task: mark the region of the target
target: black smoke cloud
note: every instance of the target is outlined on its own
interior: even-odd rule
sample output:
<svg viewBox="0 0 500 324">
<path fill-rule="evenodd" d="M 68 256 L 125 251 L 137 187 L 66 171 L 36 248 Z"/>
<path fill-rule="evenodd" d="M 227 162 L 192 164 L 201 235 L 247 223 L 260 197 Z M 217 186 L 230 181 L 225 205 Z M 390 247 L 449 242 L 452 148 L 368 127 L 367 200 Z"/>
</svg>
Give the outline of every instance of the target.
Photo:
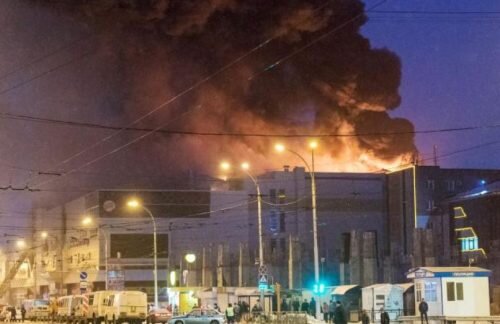
<svg viewBox="0 0 500 324">
<path fill-rule="evenodd" d="M 170 120 L 169 129 L 212 132 L 307 133 L 378 133 L 356 137 L 333 137 L 322 140 L 322 155 L 329 164 L 320 168 L 334 170 L 373 170 L 390 163 L 402 163 L 415 153 L 411 122 L 390 116 L 388 112 L 398 107 L 401 101 L 398 89 L 401 79 L 401 62 L 391 50 L 372 48 L 368 39 L 360 34 L 360 28 L 367 20 L 362 2 L 353 0 L 284 0 L 280 1 L 258 0 L 30 0 L 34 4 L 50 9 L 89 27 L 99 36 L 98 55 L 104 64 L 119 67 L 115 82 L 123 95 L 120 102 L 109 108 L 121 114 L 137 116 L 181 91 L 267 40 L 271 41 L 236 64 L 143 122 L 143 126 L 155 126 Z M 167 138 L 156 136 L 153 142 L 160 160 L 173 167 L 205 169 L 223 157 L 239 158 L 244 156 L 264 166 L 277 166 L 273 159 L 269 159 L 273 139 L 230 137 L 187 137 L 175 136 Z M 303 50 L 301 48 L 341 25 L 345 25 Z M 297 53 L 277 66 L 271 64 L 297 51 Z M 395 136 L 379 134 L 393 131 L 405 134 Z M 295 148 L 302 146 L 302 140 L 291 140 Z"/>
</svg>

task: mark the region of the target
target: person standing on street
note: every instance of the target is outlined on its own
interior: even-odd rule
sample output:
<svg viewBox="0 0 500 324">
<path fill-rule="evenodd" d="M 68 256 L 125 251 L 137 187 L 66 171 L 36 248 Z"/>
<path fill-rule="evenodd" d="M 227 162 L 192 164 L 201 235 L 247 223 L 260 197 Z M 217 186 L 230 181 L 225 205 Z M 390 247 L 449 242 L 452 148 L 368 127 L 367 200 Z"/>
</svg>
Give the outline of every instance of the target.
<svg viewBox="0 0 500 324">
<path fill-rule="evenodd" d="M 309 305 L 309 311 L 311 315 L 315 318 L 316 318 L 316 302 L 314 298 L 315 297 L 312 297 Z"/>
<path fill-rule="evenodd" d="M 227 308 L 226 309 L 225 313 L 227 322 L 228 324 L 232 324 L 234 323 L 234 319 L 235 315 L 234 309 L 231 303 L 229 303 Z"/>
<path fill-rule="evenodd" d="M 11 320 L 12 322 L 16 322 L 16 318 L 17 312 L 15 307 L 14 306 L 10 308 L 11 316 Z"/>
<path fill-rule="evenodd" d="M 362 313 L 361 320 L 362 324 L 370 324 L 370 319 L 366 310 L 363 310 Z"/>
<path fill-rule="evenodd" d="M 300 302 L 298 298 L 297 297 L 292 300 L 292 307 L 294 312 L 299 312 L 300 308 Z"/>
<path fill-rule="evenodd" d="M 329 303 L 329 323 L 333 323 L 334 319 L 335 305 L 333 298 L 332 298 Z"/>
<path fill-rule="evenodd" d="M 329 316 L 329 305 L 325 302 L 324 302 L 321 309 L 323 314 L 323 318 L 326 324 L 327 322 L 328 324 Z"/>
<path fill-rule="evenodd" d="M 419 304 L 419 310 L 421 318 L 421 323 L 423 324 L 424 317 L 427 324 L 428 324 L 428 314 L 427 316 L 428 309 L 428 305 L 425 300 L 426 299 L 422 299 L 420 303 Z"/>
<path fill-rule="evenodd" d="M 303 312 L 307 314 L 309 313 L 309 304 L 305 298 L 303 302 L 301 305 L 301 312 Z"/>
<path fill-rule="evenodd" d="M 383 306 L 380 310 L 381 314 L 381 324 L 390 324 L 390 319 L 389 314 L 385 310 Z"/>
<path fill-rule="evenodd" d="M 21 311 L 20 309 L 21 315 L 21 321 L 24 323 L 26 312 L 26 310 L 24 304 L 21 307 Z"/>
<path fill-rule="evenodd" d="M 336 307 L 334 313 L 334 318 L 333 322 L 336 324 L 347 324 L 347 321 L 344 309 L 340 301 L 337 301 L 336 303 Z"/>
</svg>

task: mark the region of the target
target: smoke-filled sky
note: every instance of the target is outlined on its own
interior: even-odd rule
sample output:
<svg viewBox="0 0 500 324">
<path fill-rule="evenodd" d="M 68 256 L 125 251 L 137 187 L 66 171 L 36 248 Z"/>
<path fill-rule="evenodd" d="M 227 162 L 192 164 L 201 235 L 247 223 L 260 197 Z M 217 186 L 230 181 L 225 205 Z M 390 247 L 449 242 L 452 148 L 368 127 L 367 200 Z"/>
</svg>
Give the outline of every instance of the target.
<svg viewBox="0 0 500 324">
<path fill-rule="evenodd" d="M 407 162 L 417 153 L 412 130 L 467 126 L 494 122 L 499 118 L 494 99 L 498 99 L 498 20 L 474 22 L 461 18 L 456 22 L 440 15 L 415 19 L 418 15 L 364 13 L 362 1 L 346 0 L 269 1 L 265 0 L 21 0 L 1 0 L 0 5 L 0 112 L 51 119 L 114 126 L 125 126 L 154 110 L 156 111 L 133 126 L 146 128 L 163 127 L 170 130 L 221 133 L 306 134 L 365 134 L 360 136 L 320 138 L 316 168 L 325 170 L 373 171 Z M 275 138 L 258 137 L 151 135 L 133 144 L 113 151 L 146 133 L 126 131 L 111 137 L 116 131 L 63 124 L 43 123 L 11 118 L 0 118 L 0 160 L 2 185 L 42 187 L 58 193 L 117 186 L 171 186 L 166 180 L 192 170 L 213 175 L 220 160 L 249 160 L 258 171 L 276 168 L 284 164 L 302 164 L 290 156 L 277 156 L 271 151 Z M 494 131 L 418 135 L 418 147 L 426 159 L 434 143 L 442 153 L 494 140 Z M 480 8 L 467 1 L 388 1 L 372 10 L 498 11 L 497 2 L 489 1 Z M 471 152 L 454 156 L 452 166 L 496 166 L 471 157 Z M 285 140 L 286 144 L 307 155 L 305 138 Z M 38 175 L 39 171 L 62 172 L 78 170 L 68 176 Z M 368 9 L 378 2 L 368 0 Z"/>
<path fill-rule="evenodd" d="M 436 0 L 410 1 L 396 0 L 388 1 L 375 10 L 382 12 L 368 14 L 370 20 L 362 29 L 362 34 L 367 36 L 375 47 L 386 46 L 397 53 L 402 61 L 401 106 L 391 115 L 408 118 L 418 130 L 491 125 L 500 123 L 500 109 L 498 105 L 500 101 L 500 2 L 495 0 L 472 1 L 464 0 Z M 500 127 L 460 132 L 446 132 L 427 135 L 417 135 L 416 142 L 421 156 L 428 164 L 432 164 L 433 145 L 437 146 L 438 163 L 444 167 L 467 168 L 500 168 Z M 366 0 L 367 6 L 377 4 L 377 0 Z"/>
</svg>

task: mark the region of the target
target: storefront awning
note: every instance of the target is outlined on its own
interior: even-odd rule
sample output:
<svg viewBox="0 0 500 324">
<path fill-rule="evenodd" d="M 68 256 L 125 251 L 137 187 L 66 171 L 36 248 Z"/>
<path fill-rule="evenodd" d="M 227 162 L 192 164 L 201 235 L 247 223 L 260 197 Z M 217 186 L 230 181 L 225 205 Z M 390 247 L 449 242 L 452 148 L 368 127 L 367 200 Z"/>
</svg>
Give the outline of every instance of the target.
<svg viewBox="0 0 500 324">
<path fill-rule="evenodd" d="M 237 289 L 236 287 L 234 294 L 237 296 L 258 296 L 260 295 L 260 291 L 257 288 L 253 287 L 238 287 Z M 265 291 L 265 295 L 269 295 L 272 293 L 266 292 Z"/>
<path fill-rule="evenodd" d="M 403 289 L 403 293 L 404 293 L 409 289 L 410 289 L 415 285 L 412 283 L 404 283 L 400 284 L 397 284 L 395 285 Z"/>
<path fill-rule="evenodd" d="M 338 286 L 334 288 L 331 294 L 334 295 L 344 295 L 349 291 L 352 289 L 359 287 L 359 285 L 341 285 L 343 286 Z"/>
</svg>

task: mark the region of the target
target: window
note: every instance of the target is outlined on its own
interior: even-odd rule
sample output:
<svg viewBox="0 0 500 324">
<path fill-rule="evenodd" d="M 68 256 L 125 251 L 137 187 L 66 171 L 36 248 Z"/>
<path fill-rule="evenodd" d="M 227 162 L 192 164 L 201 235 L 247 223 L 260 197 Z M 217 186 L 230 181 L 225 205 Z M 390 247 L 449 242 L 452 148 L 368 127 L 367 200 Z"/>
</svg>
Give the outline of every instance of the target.
<svg viewBox="0 0 500 324">
<path fill-rule="evenodd" d="M 447 300 L 450 301 L 455 301 L 455 283 L 453 282 L 447 282 Z"/>
<path fill-rule="evenodd" d="M 115 258 L 119 252 L 122 258 L 153 258 L 153 249 L 154 251 L 153 236 L 150 234 L 110 234 L 110 255 Z M 168 234 L 158 233 L 157 236 L 157 245 L 158 249 L 157 253 L 159 258 L 164 258 L 168 257 Z M 129 243 L 134 242 L 134 245 Z"/>
<path fill-rule="evenodd" d="M 89 294 L 88 303 L 89 305 L 93 305 L 94 297 L 94 296 L 92 293 L 90 296 Z"/>
<path fill-rule="evenodd" d="M 470 251 L 474 251 L 479 249 L 478 238 L 476 237 L 466 237 L 468 238 L 463 238 L 461 241 L 461 251 L 463 252 Z"/>
<path fill-rule="evenodd" d="M 270 241 L 270 245 L 271 253 L 274 253 L 276 249 L 277 245 L 277 243 L 276 239 L 271 239 Z"/>
<path fill-rule="evenodd" d="M 435 188 L 435 181 L 432 179 L 428 179 L 426 183 L 426 185 L 427 189 L 434 190 Z"/>
<path fill-rule="evenodd" d="M 434 204 L 434 200 L 428 200 L 428 204 L 427 209 L 429 210 L 433 210 L 435 206 Z"/>
<path fill-rule="evenodd" d="M 422 285 L 419 281 L 418 284 L 417 282 L 415 288 L 416 294 L 416 298 L 417 302 L 420 302 L 422 299 Z"/>
<path fill-rule="evenodd" d="M 450 191 L 455 191 L 455 187 L 456 183 L 454 180 L 451 180 L 447 181 L 447 190 Z"/>
<path fill-rule="evenodd" d="M 270 210 L 269 219 L 269 230 L 274 233 L 278 231 L 278 225 L 279 227 L 278 221 L 279 221 L 277 217 L 276 210 Z"/>
<path fill-rule="evenodd" d="M 270 200 L 272 203 L 276 203 L 276 189 L 270 189 L 269 193 L 270 199 Z"/>
<path fill-rule="evenodd" d="M 201 315 L 201 310 L 195 310 L 191 312 L 190 311 L 189 316 L 200 317 Z"/>
<path fill-rule="evenodd" d="M 285 190 L 286 189 L 279 189 L 279 193 L 278 196 L 279 200 L 279 204 L 284 204 L 285 202 L 286 197 Z"/>
<path fill-rule="evenodd" d="M 448 301 L 463 301 L 464 299 L 463 283 L 461 282 L 447 282 L 447 295 Z"/>
<path fill-rule="evenodd" d="M 280 249 L 282 254 L 285 254 L 287 249 L 287 243 L 285 238 L 280 238 Z"/>
<path fill-rule="evenodd" d="M 424 290 L 425 300 L 431 302 L 436 302 L 437 300 L 437 284 L 438 283 L 430 281 L 432 282 L 425 282 L 424 285 Z"/>
<path fill-rule="evenodd" d="M 280 226 L 279 224 L 280 232 L 282 233 L 286 231 L 285 212 L 282 211 L 280 214 Z"/>
<path fill-rule="evenodd" d="M 463 283 L 461 282 L 457 282 L 456 285 L 456 299 L 459 300 L 464 300 L 463 287 Z"/>
</svg>

